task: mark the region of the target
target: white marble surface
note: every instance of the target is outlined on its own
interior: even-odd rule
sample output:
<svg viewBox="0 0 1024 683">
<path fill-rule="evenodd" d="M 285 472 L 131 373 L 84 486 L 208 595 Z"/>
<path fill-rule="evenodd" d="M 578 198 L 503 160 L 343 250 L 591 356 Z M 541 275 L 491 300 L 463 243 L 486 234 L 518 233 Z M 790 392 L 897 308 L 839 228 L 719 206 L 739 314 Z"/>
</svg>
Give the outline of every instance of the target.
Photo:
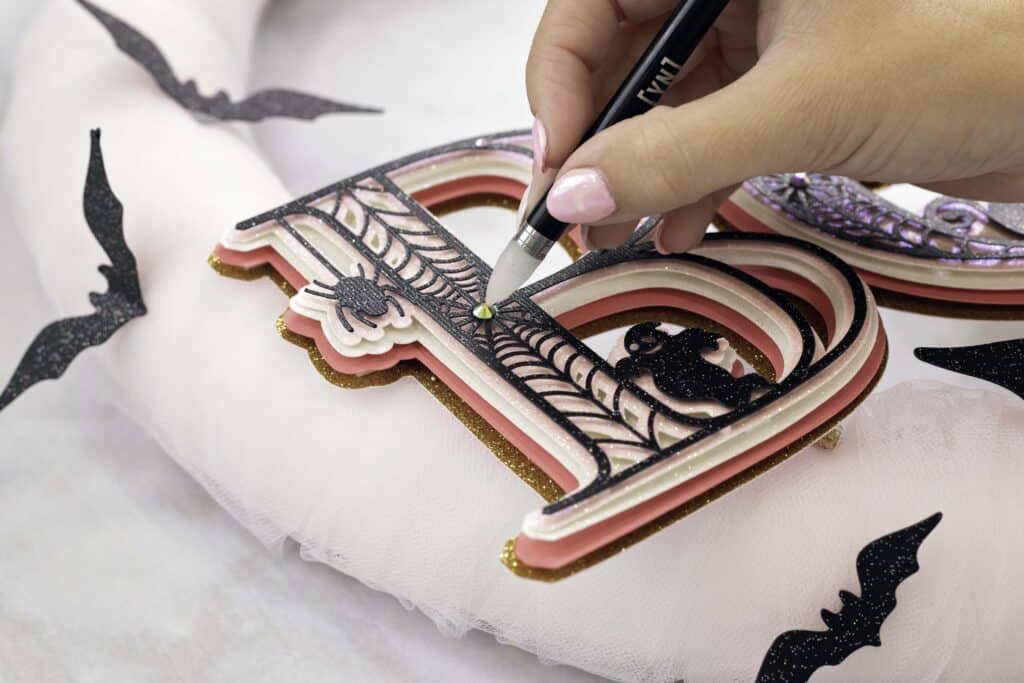
<svg viewBox="0 0 1024 683">
<path fill-rule="evenodd" d="M 0 680 L 278 681 L 309 680 L 586 680 L 586 673 L 539 663 L 536 658 L 476 633 L 459 640 L 444 638 L 422 614 L 406 612 L 395 600 L 321 566 L 306 564 L 289 548 L 278 558 L 253 540 L 141 432 L 119 414 L 109 384 L 86 353 L 60 382 L 37 386 L 0 417 Z M 529 125 L 521 75 L 531 31 L 543 2 L 493 3 L 459 0 L 448 3 L 292 0 L 277 3 L 267 15 L 253 78 L 255 85 L 286 84 L 387 108 L 387 121 L 342 116 L 311 125 L 275 121 L 257 127 L 257 136 L 289 187 L 304 192 L 406 152 L 475 133 Z M 0 340 L 0 373 L 6 374 L 37 330 L 56 315 L 38 292 L 38 279 L 16 234 L 6 228 L 0 260 L 0 314 L 5 322 Z M 980 384 L 921 365 L 909 355 L 913 346 L 940 338 L 954 344 L 1024 335 L 1024 324 L 941 321 L 886 311 L 885 319 L 892 341 L 892 361 L 882 385 L 924 377 L 970 385 Z M 21 25 L 39 0 L 6 0 L 0 12 L 0 105 L 6 85 L 6 57 Z M 384 28 L 383 17 L 399 3 L 403 20 Z M 402 133 L 382 137 L 382 126 Z"/>
</svg>

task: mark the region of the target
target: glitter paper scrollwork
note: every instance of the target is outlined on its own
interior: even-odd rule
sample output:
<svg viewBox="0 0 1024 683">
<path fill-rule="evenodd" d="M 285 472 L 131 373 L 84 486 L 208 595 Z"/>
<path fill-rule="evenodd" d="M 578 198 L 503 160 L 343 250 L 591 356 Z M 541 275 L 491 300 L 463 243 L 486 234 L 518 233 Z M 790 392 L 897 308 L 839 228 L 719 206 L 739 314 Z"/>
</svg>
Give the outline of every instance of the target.
<svg viewBox="0 0 1024 683">
<path fill-rule="evenodd" d="M 521 575 L 549 579 L 568 575 L 638 540 L 681 514 L 749 479 L 831 428 L 869 390 L 884 364 L 885 340 L 870 292 L 850 268 L 823 250 L 785 237 L 712 235 L 696 253 L 672 257 L 660 256 L 645 238 L 657 220 L 646 220 L 630 243 L 614 251 L 590 254 L 555 275 L 522 289 L 498 305 L 499 314 L 489 321 L 475 317 L 491 268 L 446 229 L 427 207 L 484 191 L 518 197 L 531 169 L 526 134 L 508 133 L 464 141 L 402 159 L 335 184 L 240 224 L 226 235 L 214 253 L 222 266 L 251 269 L 270 265 L 296 289 L 283 322 L 292 333 L 313 339 L 330 368 L 349 375 L 369 375 L 413 359 L 424 365 L 566 493 L 528 516 L 503 557 Z M 688 329 L 673 337 L 654 324 L 643 328 L 654 347 L 640 349 L 636 328 L 616 364 L 596 353 L 570 330 L 650 305 L 697 314 L 722 333 Z M 730 335 L 755 348 L 770 368 L 764 377 L 746 371 L 722 336 Z M 697 379 L 672 372 L 658 349 L 681 353 L 683 344 Z M 817 311 L 812 322 L 793 301 L 804 301 Z"/>
<path fill-rule="evenodd" d="M 720 225 L 745 232 L 791 235 L 828 249 L 850 263 L 875 290 L 882 304 L 935 315 L 1015 319 L 1024 315 L 1024 204 L 985 203 L 934 195 L 917 213 L 889 200 L 886 196 L 912 204 L 923 201 L 922 190 L 910 188 L 872 188 L 849 178 L 814 173 L 784 173 L 749 179 L 720 210 Z"/>
</svg>

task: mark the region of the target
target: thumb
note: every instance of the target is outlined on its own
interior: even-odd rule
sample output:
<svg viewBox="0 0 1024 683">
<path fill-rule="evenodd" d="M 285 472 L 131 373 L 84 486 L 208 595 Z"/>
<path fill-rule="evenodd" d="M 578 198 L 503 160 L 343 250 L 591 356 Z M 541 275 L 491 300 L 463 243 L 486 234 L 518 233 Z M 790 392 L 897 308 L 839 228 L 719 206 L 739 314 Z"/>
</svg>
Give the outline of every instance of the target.
<svg viewBox="0 0 1024 683">
<path fill-rule="evenodd" d="M 548 208 L 553 216 L 568 223 L 597 224 L 621 223 L 695 203 L 705 197 L 754 176 L 778 172 L 812 170 L 827 166 L 840 108 L 831 86 L 815 87 L 811 81 L 827 82 L 823 78 L 798 70 L 758 65 L 737 81 L 705 97 L 673 108 L 662 106 L 607 129 L 583 145 L 567 160 L 548 196 Z"/>
</svg>

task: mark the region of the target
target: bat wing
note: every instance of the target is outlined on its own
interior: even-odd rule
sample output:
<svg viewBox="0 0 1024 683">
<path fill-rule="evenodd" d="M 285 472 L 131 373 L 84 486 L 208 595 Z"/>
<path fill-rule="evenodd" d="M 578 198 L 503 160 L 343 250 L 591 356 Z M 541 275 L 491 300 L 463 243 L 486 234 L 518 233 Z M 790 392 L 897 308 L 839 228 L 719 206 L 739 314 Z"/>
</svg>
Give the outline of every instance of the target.
<svg viewBox="0 0 1024 683">
<path fill-rule="evenodd" d="M 118 296 L 121 303 L 131 305 L 139 315 L 145 312 L 139 284 L 136 259 L 126 244 L 123 227 L 123 206 L 111 189 L 107 176 L 100 142 L 101 134 L 98 129 L 91 132 L 91 147 L 90 160 L 83 197 L 83 212 L 90 229 L 112 263 L 109 267 L 101 266 L 100 271 L 108 281 L 109 288 L 107 294 L 91 296 L 97 308 L 102 308 L 105 297 Z"/>
<path fill-rule="evenodd" d="M 87 0 L 77 0 L 79 4 L 97 19 L 111 35 L 117 47 L 151 74 L 161 89 L 179 102 L 182 94 L 182 86 L 169 63 L 154 42 L 129 24 L 106 12 Z"/>
<path fill-rule="evenodd" d="M 43 380 L 60 378 L 82 350 L 105 342 L 120 327 L 107 320 L 101 312 L 90 315 L 60 320 L 46 326 L 35 338 L 23 356 L 11 379 L 0 396 L 0 411 L 5 408 L 31 386 Z"/>
<path fill-rule="evenodd" d="M 919 360 L 941 368 L 987 381 L 999 385 L 1024 398 L 1024 339 L 1016 339 L 980 345 L 955 348 L 916 348 L 914 354 Z"/>
<path fill-rule="evenodd" d="M 340 113 L 381 113 L 380 109 L 359 105 L 344 103 L 300 92 L 284 89 L 269 89 L 254 93 L 234 106 L 233 118 L 253 122 L 272 117 L 284 117 L 305 120 L 313 120 L 324 115 Z"/>
<path fill-rule="evenodd" d="M 785 632 L 776 638 L 764 659 L 756 679 L 757 683 L 800 683 L 807 680 L 825 662 L 832 659 L 840 645 L 835 635 L 828 631 L 793 630 Z"/>
<path fill-rule="evenodd" d="M 106 172 L 100 143 L 101 135 L 99 129 L 91 132 L 91 147 L 90 160 L 83 197 L 83 212 L 89 228 L 111 261 L 112 266 L 116 269 L 134 268 L 135 264 L 134 258 L 124 243 L 123 222 L 123 206 L 110 187 Z"/>
<path fill-rule="evenodd" d="M 822 609 L 821 618 L 828 627 L 828 631 L 790 631 L 782 634 L 774 641 L 763 662 L 757 678 L 758 683 L 781 681 L 806 681 L 819 667 L 838 665 L 854 652 L 864 646 L 880 646 L 880 627 L 896 607 L 896 590 L 905 579 L 918 571 L 917 551 L 924 540 L 941 520 L 943 514 L 937 513 L 925 520 L 872 541 L 857 554 L 856 567 L 862 590 L 859 597 L 845 590 L 839 593 L 843 606 L 839 614 Z"/>
<path fill-rule="evenodd" d="M 135 259 L 124 240 L 123 227 L 123 207 L 111 189 L 106 175 L 100 143 L 100 131 L 93 130 L 91 140 L 91 153 L 84 194 L 83 206 L 86 222 L 111 261 L 111 265 L 102 265 L 99 269 L 108 282 L 108 290 L 102 294 L 90 293 L 90 300 L 96 310 L 93 314 L 60 320 L 46 326 L 36 337 L 23 356 L 9 383 L 0 394 L 0 411 L 35 383 L 62 376 L 74 359 L 85 349 L 104 343 L 128 321 L 146 313 L 139 285 Z"/>
<path fill-rule="evenodd" d="M 861 599 L 865 601 L 872 601 L 880 598 L 886 601 L 890 600 L 895 608 L 895 592 L 901 583 L 919 570 L 917 552 L 924 540 L 942 519 L 942 513 L 937 513 L 915 524 L 877 539 L 864 547 L 858 555 L 856 563 L 858 576 L 862 588 Z"/>
<path fill-rule="evenodd" d="M 202 96 L 194 79 L 182 83 L 156 44 L 132 26 L 99 8 L 88 0 L 76 0 L 103 25 L 113 38 L 117 47 L 148 71 L 162 90 L 186 109 L 215 119 L 257 122 L 270 117 L 282 117 L 312 120 L 324 115 L 339 113 L 380 113 L 380 109 L 343 103 L 299 92 L 280 89 L 260 91 L 237 103 L 233 102 L 227 93 L 222 90 L 210 97 Z"/>
</svg>

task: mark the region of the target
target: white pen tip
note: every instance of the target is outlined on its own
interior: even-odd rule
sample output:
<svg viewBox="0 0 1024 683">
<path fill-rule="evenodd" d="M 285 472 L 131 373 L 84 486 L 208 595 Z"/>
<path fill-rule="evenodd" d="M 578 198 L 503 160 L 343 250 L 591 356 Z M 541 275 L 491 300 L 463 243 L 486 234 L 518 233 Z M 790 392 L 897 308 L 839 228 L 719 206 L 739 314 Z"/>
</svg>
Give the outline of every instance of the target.
<svg viewBox="0 0 1024 683">
<path fill-rule="evenodd" d="M 492 304 L 497 303 L 504 300 L 527 281 L 542 261 L 525 252 L 517 242 L 513 241 L 508 244 L 499 257 L 493 269 L 486 293 L 486 302 Z"/>
</svg>

